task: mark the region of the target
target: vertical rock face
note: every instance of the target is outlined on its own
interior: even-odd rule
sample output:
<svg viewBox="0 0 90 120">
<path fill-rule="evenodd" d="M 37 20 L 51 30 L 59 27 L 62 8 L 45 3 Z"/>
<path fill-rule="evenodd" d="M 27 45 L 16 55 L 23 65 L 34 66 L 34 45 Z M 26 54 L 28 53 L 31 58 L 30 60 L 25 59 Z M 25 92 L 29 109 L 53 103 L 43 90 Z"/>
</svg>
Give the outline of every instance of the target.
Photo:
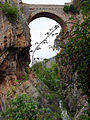
<svg viewBox="0 0 90 120">
<path fill-rule="evenodd" d="M 29 62 L 28 63 L 30 62 L 29 56 L 30 42 L 30 33 L 29 28 L 27 22 L 26 22 L 21 14 L 19 14 L 19 17 L 14 24 L 10 23 L 7 18 L 3 13 L 4 12 L 0 11 L 0 97 L 3 90 L 7 85 L 9 88 L 9 84 L 14 84 L 14 81 L 19 80 L 21 79 L 22 75 L 26 74 L 25 73 L 25 70 L 28 64 L 25 63 Z M 12 3 L 16 2 L 15 4 L 21 0 L 17 1 L 13 0 L 15 1 L 11 1 Z M 0 1 L 3 2 L 5 1 Z"/>
<path fill-rule="evenodd" d="M 80 0 L 72 0 L 72 2 L 77 8 L 80 7 Z"/>
<path fill-rule="evenodd" d="M 77 70 L 72 74 L 73 67 L 71 65 L 69 61 L 68 63 L 68 54 L 64 54 L 65 51 L 64 46 L 68 41 L 69 38 L 73 37 L 73 33 L 72 35 L 74 29 L 72 30 L 67 34 L 65 35 L 61 34 L 61 36 L 59 36 L 58 40 L 61 41 L 62 44 L 61 45 L 62 48 L 60 52 L 56 57 L 56 59 L 59 65 L 60 83 L 62 87 L 62 93 L 64 100 L 64 101 L 66 104 L 67 108 L 70 112 L 75 114 L 74 118 L 75 120 L 79 120 L 80 115 L 84 114 L 84 112 L 89 110 L 89 105 L 87 100 L 88 98 L 87 94 L 86 96 L 82 89 L 80 83 L 77 79 L 78 74 Z M 76 20 L 76 24 L 78 20 L 81 23 L 83 21 L 82 16 L 81 14 L 79 15 L 74 16 L 77 21 Z"/>
</svg>

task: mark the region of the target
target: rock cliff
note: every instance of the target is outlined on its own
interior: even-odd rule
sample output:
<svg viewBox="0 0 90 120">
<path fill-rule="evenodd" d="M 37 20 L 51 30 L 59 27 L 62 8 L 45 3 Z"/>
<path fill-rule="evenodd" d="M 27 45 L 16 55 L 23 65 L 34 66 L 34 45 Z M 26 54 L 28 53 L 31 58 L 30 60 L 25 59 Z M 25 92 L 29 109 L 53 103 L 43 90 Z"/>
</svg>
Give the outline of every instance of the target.
<svg viewBox="0 0 90 120">
<path fill-rule="evenodd" d="M 3 104 L 2 97 L 3 96 L 8 92 L 11 86 L 15 86 L 16 84 L 16 80 L 21 80 L 24 75 L 26 74 L 25 69 L 28 68 L 28 65 L 30 61 L 29 51 L 30 47 L 30 30 L 27 23 L 24 18 L 22 14 L 20 13 L 19 12 L 18 19 L 14 22 L 16 23 L 11 23 L 7 18 L 2 11 L 1 9 L 0 12 L 0 104 L 1 108 Z M 11 0 L 11 5 L 12 3 L 18 6 L 18 10 L 19 8 L 18 0 L 16 1 Z M 0 2 L 4 3 L 4 0 Z"/>
</svg>

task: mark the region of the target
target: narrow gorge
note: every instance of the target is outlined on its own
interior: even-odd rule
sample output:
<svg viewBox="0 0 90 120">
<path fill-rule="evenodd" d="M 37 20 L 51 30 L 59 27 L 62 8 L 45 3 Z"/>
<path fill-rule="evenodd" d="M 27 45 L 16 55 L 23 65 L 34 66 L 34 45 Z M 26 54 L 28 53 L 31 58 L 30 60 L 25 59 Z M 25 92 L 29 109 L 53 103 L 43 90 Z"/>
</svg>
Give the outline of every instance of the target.
<svg viewBox="0 0 90 120">
<path fill-rule="evenodd" d="M 90 31 L 90 1 L 88 0 L 82 1 L 84 0 L 74 0 L 70 3 L 66 3 L 65 5 L 43 5 L 35 4 L 37 5 L 23 3 L 22 0 L 0 0 L 0 120 L 90 120 L 90 60 L 89 49 Z M 55 41 L 55 47 L 60 48 L 60 52 L 53 58 L 49 59 L 45 59 L 41 62 L 35 63 L 30 69 L 29 65 L 31 61 L 30 58 L 31 36 L 29 25 L 29 23 L 40 17 L 46 17 L 54 20 L 61 25 L 61 31 Z"/>
</svg>

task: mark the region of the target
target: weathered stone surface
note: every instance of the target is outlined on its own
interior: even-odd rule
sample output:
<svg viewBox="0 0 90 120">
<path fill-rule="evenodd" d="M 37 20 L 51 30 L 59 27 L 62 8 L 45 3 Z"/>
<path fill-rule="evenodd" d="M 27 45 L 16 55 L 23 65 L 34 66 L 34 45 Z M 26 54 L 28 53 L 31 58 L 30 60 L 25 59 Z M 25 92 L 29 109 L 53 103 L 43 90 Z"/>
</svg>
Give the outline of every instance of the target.
<svg viewBox="0 0 90 120">
<path fill-rule="evenodd" d="M 24 18 L 20 13 L 19 16 L 19 17 L 14 24 L 10 23 L 7 18 L 3 13 L 0 9 L 0 95 L 6 95 L 10 88 L 11 90 L 12 86 L 16 86 L 18 84 L 14 81 L 22 79 L 22 76 L 26 74 L 25 70 L 28 66 L 27 61 L 29 64 L 30 60 L 29 54 L 30 44 L 30 30 L 27 23 Z M 12 0 L 11 3 L 16 4 L 20 1 L 16 0 L 16 2 L 17 3 L 14 3 L 15 1 Z M 5 2 L 4 0 L 1 2 Z M 4 103 L 0 104 L 1 105 Z"/>
</svg>

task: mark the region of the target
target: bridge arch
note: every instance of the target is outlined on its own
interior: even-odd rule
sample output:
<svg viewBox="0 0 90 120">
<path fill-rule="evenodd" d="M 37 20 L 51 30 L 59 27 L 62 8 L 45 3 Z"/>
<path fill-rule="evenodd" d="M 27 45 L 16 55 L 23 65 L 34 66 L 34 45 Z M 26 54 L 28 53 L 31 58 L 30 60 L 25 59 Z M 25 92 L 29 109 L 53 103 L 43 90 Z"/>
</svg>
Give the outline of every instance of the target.
<svg viewBox="0 0 90 120">
<path fill-rule="evenodd" d="M 45 11 L 41 12 L 43 11 L 38 11 L 32 14 L 31 15 L 28 19 L 27 22 L 28 20 L 28 24 L 29 23 L 34 20 L 40 17 L 44 17 L 49 18 L 54 20 L 58 23 L 59 23 L 63 30 L 66 31 L 67 31 L 68 28 L 66 24 L 63 19 L 58 16 L 55 14 L 51 12 Z"/>
<path fill-rule="evenodd" d="M 67 22 L 65 21 L 68 21 L 68 19 L 70 16 L 66 14 L 63 10 L 64 5 L 38 5 L 30 4 L 32 5 L 28 4 L 25 4 L 24 2 L 24 15 L 27 20 L 28 24 L 32 21 L 40 17 L 46 17 L 54 20 L 58 23 L 59 23 L 65 33 L 68 29 L 69 31 L 69 25 L 65 23 Z"/>
</svg>

